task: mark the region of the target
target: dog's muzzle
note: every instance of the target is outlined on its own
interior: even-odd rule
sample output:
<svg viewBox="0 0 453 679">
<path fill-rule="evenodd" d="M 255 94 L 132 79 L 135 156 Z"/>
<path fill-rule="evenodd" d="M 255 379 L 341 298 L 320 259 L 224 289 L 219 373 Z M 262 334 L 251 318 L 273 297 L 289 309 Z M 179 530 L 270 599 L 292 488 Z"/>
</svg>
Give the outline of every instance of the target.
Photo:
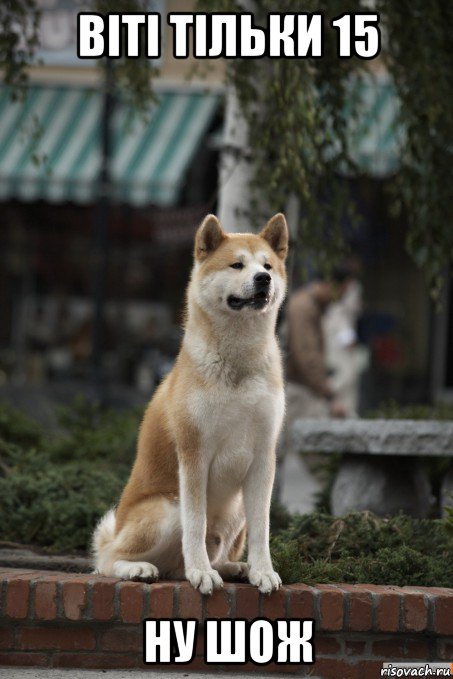
<svg viewBox="0 0 453 679">
<path fill-rule="evenodd" d="M 246 307 L 258 310 L 262 309 L 270 302 L 270 292 L 271 276 L 265 272 L 261 272 L 254 275 L 254 284 L 255 292 L 250 298 L 242 298 L 231 295 L 228 297 L 227 302 L 230 308 L 236 310 L 240 310 L 245 307 Z"/>
</svg>

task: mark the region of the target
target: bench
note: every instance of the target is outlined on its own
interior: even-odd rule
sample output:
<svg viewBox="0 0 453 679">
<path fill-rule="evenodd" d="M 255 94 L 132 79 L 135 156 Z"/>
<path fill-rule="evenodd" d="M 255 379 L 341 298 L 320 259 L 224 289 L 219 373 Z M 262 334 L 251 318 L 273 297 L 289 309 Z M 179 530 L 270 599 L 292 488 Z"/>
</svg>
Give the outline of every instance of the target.
<svg viewBox="0 0 453 679">
<path fill-rule="evenodd" d="M 398 420 L 372 420 L 356 419 L 340 420 L 318 419 L 299 419 L 294 422 L 290 432 L 290 442 L 294 449 L 302 453 L 341 454 L 342 459 L 331 493 L 331 509 L 333 514 L 339 516 L 354 510 L 368 510 L 380 515 L 392 515 L 401 511 L 419 517 L 428 516 L 433 509 L 434 499 L 428 476 L 421 462 L 423 458 L 448 457 L 453 458 L 453 422 Z M 441 509 L 453 505 L 453 467 L 451 463 L 441 484 Z"/>
</svg>

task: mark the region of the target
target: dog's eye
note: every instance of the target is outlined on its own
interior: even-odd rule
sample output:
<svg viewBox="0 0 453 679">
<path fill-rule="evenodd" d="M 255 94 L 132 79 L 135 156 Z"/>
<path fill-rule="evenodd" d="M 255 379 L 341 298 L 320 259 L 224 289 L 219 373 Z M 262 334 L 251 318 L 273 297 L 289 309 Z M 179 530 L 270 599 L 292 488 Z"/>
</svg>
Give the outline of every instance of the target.
<svg viewBox="0 0 453 679">
<path fill-rule="evenodd" d="M 264 266 L 265 269 L 267 270 L 271 270 L 272 268 L 272 267 L 269 263 L 265 263 Z"/>
<path fill-rule="evenodd" d="M 230 267 L 239 270 L 244 268 L 244 264 L 241 262 L 236 262 L 232 264 L 231 263 Z"/>
</svg>

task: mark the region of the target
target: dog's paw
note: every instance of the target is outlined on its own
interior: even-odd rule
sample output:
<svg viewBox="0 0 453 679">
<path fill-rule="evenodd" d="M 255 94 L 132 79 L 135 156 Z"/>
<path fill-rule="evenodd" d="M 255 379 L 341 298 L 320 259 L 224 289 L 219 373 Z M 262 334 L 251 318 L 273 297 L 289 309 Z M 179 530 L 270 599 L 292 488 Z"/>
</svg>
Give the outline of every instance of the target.
<svg viewBox="0 0 453 679">
<path fill-rule="evenodd" d="M 247 563 L 243 562 L 227 562 L 217 567 L 220 574 L 225 580 L 232 579 L 247 579 L 249 572 L 249 567 Z"/>
<path fill-rule="evenodd" d="M 274 571 L 270 569 L 270 570 L 261 571 L 253 568 L 250 568 L 248 577 L 251 584 L 257 586 L 260 591 L 264 594 L 269 594 L 273 591 L 279 589 L 282 584 L 280 576 Z"/>
<path fill-rule="evenodd" d="M 214 589 L 219 589 L 223 587 L 223 580 L 217 571 L 213 569 L 208 570 L 204 570 L 193 568 L 186 569 L 186 577 L 193 587 L 198 590 L 203 594 L 211 595 Z"/>
<path fill-rule="evenodd" d="M 121 560 L 114 563 L 114 575 L 123 579 L 140 581 L 153 582 L 157 580 L 159 576 L 159 572 L 156 566 L 148 562 L 136 562 Z"/>
</svg>

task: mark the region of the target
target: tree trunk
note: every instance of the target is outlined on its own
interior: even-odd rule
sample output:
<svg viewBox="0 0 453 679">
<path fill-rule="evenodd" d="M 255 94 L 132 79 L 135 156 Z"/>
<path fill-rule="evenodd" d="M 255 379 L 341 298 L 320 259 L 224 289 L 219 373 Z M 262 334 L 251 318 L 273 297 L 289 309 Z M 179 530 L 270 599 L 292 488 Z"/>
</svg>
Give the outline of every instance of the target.
<svg viewBox="0 0 453 679">
<path fill-rule="evenodd" d="M 227 93 L 224 136 L 220 162 L 220 179 L 218 217 L 224 229 L 231 232 L 245 232 L 253 229 L 248 214 L 250 207 L 250 182 L 253 172 L 253 165 L 248 140 L 248 124 L 242 113 L 234 86 L 229 86 Z"/>
</svg>

